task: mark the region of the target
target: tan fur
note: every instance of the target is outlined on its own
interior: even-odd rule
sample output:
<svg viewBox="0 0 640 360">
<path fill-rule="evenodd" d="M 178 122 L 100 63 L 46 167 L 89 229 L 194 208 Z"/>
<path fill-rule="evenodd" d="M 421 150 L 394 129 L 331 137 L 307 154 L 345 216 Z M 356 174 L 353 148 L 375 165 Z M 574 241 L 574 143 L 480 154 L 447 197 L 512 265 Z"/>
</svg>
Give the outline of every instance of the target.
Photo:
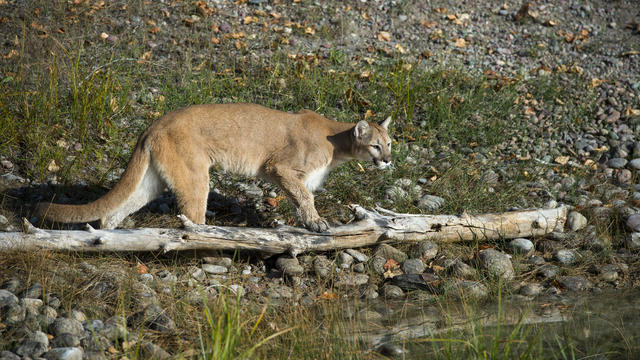
<svg viewBox="0 0 640 360">
<path fill-rule="evenodd" d="M 296 205 L 300 223 L 312 231 L 325 231 L 328 227 L 326 221 L 319 216 L 314 206 L 312 191 L 321 185 L 327 172 L 344 162 L 352 159 L 373 160 L 380 169 L 391 164 L 391 141 L 386 129 L 390 119 L 385 120 L 381 125 L 361 121 L 357 125 L 330 120 L 310 110 L 304 110 L 294 114 L 279 111 L 252 104 L 193 105 L 167 114 L 156 121 L 141 134 L 127 168 L 119 182 L 107 194 L 93 202 L 85 205 L 39 204 L 37 213 L 47 219 L 60 222 L 83 222 L 99 220 L 102 228 L 114 228 L 128 215 L 136 211 L 159 195 L 168 186 L 176 195 L 180 211 L 196 224 L 204 224 L 209 184 L 209 170 L 214 164 L 225 170 L 248 176 L 257 176 L 276 183 L 283 189 Z"/>
</svg>

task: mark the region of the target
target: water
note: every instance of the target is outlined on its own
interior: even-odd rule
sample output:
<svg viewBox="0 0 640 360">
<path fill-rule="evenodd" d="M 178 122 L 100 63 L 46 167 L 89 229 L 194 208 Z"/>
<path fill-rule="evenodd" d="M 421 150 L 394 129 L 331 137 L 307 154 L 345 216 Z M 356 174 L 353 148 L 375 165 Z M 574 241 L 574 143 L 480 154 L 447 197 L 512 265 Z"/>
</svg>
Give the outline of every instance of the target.
<svg viewBox="0 0 640 360">
<path fill-rule="evenodd" d="M 380 344 L 392 344 L 400 354 L 396 358 L 417 359 L 515 358 L 536 359 L 640 359 L 640 288 L 626 291 L 606 291 L 599 293 L 577 293 L 560 296 L 543 297 L 533 300 L 522 297 L 511 297 L 498 302 L 469 304 L 451 301 L 443 301 L 418 304 L 414 301 L 399 303 L 379 303 L 369 307 L 384 314 L 381 318 L 361 317 L 360 330 L 353 335 L 372 349 L 380 349 Z"/>
</svg>

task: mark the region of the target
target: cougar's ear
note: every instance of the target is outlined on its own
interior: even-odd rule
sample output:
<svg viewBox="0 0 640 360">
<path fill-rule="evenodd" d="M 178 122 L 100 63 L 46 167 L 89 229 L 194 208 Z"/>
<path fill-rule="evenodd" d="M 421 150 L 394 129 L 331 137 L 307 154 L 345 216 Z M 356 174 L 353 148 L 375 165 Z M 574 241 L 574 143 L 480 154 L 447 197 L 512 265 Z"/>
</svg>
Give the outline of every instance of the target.
<svg viewBox="0 0 640 360">
<path fill-rule="evenodd" d="M 389 116 L 383 121 L 378 124 L 386 130 L 388 130 L 388 125 L 390 124 L 391 120 L 391 116 Z"/>
<path fill-rule="evenodd" d="M 357 139 L 363 139 L 369 135 L 370 131 L 370 127 L 367 121 L 362 120 L 357 123 L 353 130 L 354 137 Z"/>
</svg>

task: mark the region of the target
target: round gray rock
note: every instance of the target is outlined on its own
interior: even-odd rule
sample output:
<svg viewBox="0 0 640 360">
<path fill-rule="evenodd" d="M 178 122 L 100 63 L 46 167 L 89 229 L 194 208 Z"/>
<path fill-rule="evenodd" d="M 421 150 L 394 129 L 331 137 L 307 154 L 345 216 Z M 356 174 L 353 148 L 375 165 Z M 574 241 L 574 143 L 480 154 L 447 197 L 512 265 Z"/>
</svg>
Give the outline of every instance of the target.
<svg viewBox="0 0 640 360">
<path fill-rule="evenodd" d="M 228 271 L 229 270 L 225 267 L 221 265 L 207 264 L 202 264 L 202 270 L 207 273 L 212 274 L 220 274 L 227 273 Z"/>
<path fill-rule="evenodd" d="M 420 209 L 429 212 L 435 211 L 441 207 L 444 203 L 444 198 L 437 196 L 427 194 L 422 196 L 418 201 L 416 206 Z"/>
<path fill-rule="evenodd" d="M 557 279 L 559 284 L 565 289 L 571 291 L 582 291 L 587 290 L 591 288 L 591 284 L 588 280 L 581 276 L 562 276 Z"/>
<path fill-rule="evenodd" d="M 21 305 L 19 299 L 12 293 L 4 289 L 0 289 L 0 318 L 9 325 L 17 324 L 24 321 L 26 312 L 25 307 Z"/>
<path fill-rule="evenodd" d="M 626 225 L 629 230 L 633 232 L 640 232 L 640 214 L 633 214 L 628 217 L 626 221 Z"/>
<path fill-rule="evenodd" d="M 376 250 L 375 255 L 379 256 L 385 259 L 385 261 L 390 258 L 398 262 L 398 263 L 402 263 L 407 260 L 408 256 L 403 252 L 389 245 L 385 244 L 381 244 Z"/>
<path fill-rule="evenodd" d="M 587 224 L 587 219 L 580 213 L 576 211 L 571 211 L 567 216 L 567 221 L 566 223 L 568 227 L 571 231 L 577 231 L 583 229 Z"/>
<path fill-rule="evenodd" d="M 346 269 L 350 268 L 350 267 L 354 261 L 354 257 L 345 252 L 341 252 L 337 254 L 337 259 L 336 259 L 338 264 L 341 268 Z"/>
<path fill-rule="evenodd" d="M 534 251 L 534 245 L 530 240 L 523 238 L 517 238 L 510 241 L 509 246 L 513 253 L 516 254 L 528 255 Z"/>
<path fill-rule="evenodd" d="M 519 290 L 519 294 L 526 296 L 537 296 L 541 294 L 544 289 L 543 285 L 542 285 L 538 283 L 531 283 L 529 284 L 523 285 Z"/>
<path fill-rule="evenodd" d="M 553 254 L 554 259 L 560 263 L 564 265 L 569 265 L 574 264 L 577 260 L 577 256 L 575 252 L 571 250 L 562 249 L 557 251 Z"/>
<path fill-rule="evenodd" d="M 81 348 L 75 347 L 57 347 L 59 348 L 54 348 L 48 351 L 44 356 L 47 360 L 83 360 L 83 352 Z"/>
<path fill-rule="evenodd" d="M 494 249 L 486 249 L 479 254 L 479 261 L 481 266 L 491 275 L 507 280 L 512 280 L 515 276 L 515 272 L 510 257 L 503 253 Z"/>
<path fill-rule="evenodd" d="M 389 284 L 385 284 L 382 288 L 383 295 L 388 298 L 403 298 L 404 294 L 403 290 L 399 287 L 395 285 Z"/>
<path fill-rule="evenodd" d="M 298 259 L 282 256 L 277 259 L 276 264 L 276 268 L 280 270 L 284 275 L 292 276 L 293 275 L 300 275 L 304 272 L 304 268 L 299 264 Z"/>
<path fill-rule="evenodd" d="M 629 248 L 633 250 L 640 249 L 640 232 L 633 232 L 628 235 L 625 240 L 626 244 Z"/>
<path fill-rule="evenodd" d="M 619 169 L 623 168 L 626 166 L 628 161 L 626 159 L 622 158 L 611 158 L 607 163 L 607 164 L 610 168 Z"/>
<path fill-rule="evenodd" d="M 438 246 L 434 242 L 427 240 L 421 241 L 415 244 L 412 250 L 413 257 L 422 259 L 425 261 L 429 261 L 435 258 L 438 252 Z"/>
<path fill-rule="evenodd" d="M 425 268 L 425 266 L 421 259 L 408 259 L 402 264 L 402 268 L 405 274 L 420 274 L 424 272 Z"/>
<path fill-rule="evenodd" d="M 640 158 L 636 158 L 636 159 L 631 160 L 628 165 L 632 168 L 636 170 L 640 170 Z"/>
<path fill-rule="evenodd" d="M 539 267 L 536 273 L 537 276 L 546 279 L 550 279 L 555 278 L 555 277 L 558 273 L 558 267 L 554 265 L 550 264 L 545 264 Z"/>
<path fill-rule="evenodd" d="M 75 319 L 60 317 L 55 320 L 50 327 L 51 332 L 55 335 L 63 334 L 65 333 L 80 336 L 84 333 L 84 328 L 81 322 Z"/>
<path fill-rule="evenodd" d="M 476 269 L 471 266 L 460 260 L 454 260 L 446 269 L 449 273 L 456 277 L 464 279 L 471 279 L 475 278 L 476 274 Z"/>
</svg>

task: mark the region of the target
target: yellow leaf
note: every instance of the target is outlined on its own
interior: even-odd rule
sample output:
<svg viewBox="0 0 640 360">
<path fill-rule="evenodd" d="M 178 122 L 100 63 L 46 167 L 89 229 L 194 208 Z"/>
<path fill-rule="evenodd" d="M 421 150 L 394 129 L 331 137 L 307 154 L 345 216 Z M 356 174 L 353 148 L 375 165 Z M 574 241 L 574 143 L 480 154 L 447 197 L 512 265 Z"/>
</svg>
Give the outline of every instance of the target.
<svg viewBox="0 0 640 360">
<path fill-rule="evenodd" d="M 467 46 L 468 42 L 463 38 L 459 38 L 455 39 L 455 45 L 458 47 L 463 48 Z"/>
<path fill-rule="evenodd" d="M 561 165 L 566 165 L 568 162 L 570 158 L 569 156 L 559 156 L 555 158 L 555 162 Z"/>
<path fill-rule="evenodd" d="M 634 109 L 628 108 L 625 110 L 625 114 L 627 117 L 632 116 L 640 116 L 640 109 Z"/>
<path fill-rule="evenodd" d="M 243 24 L 247 25 L 258 21 L 258 18 L 254 16 L 246 16 L 243 20 Z"/>
<path fill-rule="evenodd" d="M 390 33 L 385 31 L 382 31 L 377 34 L 377 39 L 380 41 L 390 41 L 391 37 L 391 35 Z"/>
<path fill-rule="evenodd" d="M 597 88 L 598 87 L 603 83 L 607 80 L 605 80 L 596 78 L 593 78 L 591 81 L 591 85 L 593 88 Z"/>
</svg>

